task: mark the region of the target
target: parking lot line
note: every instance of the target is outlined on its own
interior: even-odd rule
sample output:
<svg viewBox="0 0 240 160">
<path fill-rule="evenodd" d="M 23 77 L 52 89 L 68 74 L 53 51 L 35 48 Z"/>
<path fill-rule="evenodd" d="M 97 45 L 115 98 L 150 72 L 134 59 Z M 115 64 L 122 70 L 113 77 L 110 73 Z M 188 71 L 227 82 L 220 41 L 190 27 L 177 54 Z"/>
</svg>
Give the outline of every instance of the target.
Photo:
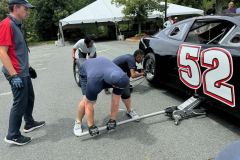
<svg viewBox="0 0 240 160">
<path fill-rule="evenodd" d="M 37 68 L 36 70 L 38 71 L 47 70 L 47 68 Z"/>
<path fill-rule="evenodd" d="M 7 92 L 3 93 L 0 93 L 0 96 L 6 96 L 11 95 L 12 92 Z"/>
<path fill-rule="evenodd" d="M 97 51 L 97 53 L 102 53 L 110 50 L 111 49 L 107 49 L 103 50 Z"/>
</svg>

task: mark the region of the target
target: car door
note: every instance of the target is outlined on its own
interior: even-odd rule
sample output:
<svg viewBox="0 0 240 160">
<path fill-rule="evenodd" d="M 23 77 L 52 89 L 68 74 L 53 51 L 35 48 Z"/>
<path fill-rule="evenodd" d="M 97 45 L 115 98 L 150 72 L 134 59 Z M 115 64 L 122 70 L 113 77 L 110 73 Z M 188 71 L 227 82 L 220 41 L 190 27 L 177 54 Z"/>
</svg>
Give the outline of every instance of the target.
<svg viewBox="0 0 240 160">
<path fill-rule="evenodd" d="M 235 108 L 239 105 L 239 100 L 236 98 L 239 93 L 238 85 L 235 84 L 239 79 L 239 55 L 240 33 L 236 38 L 236 34 L 234 34 L 239 28 L 233 23 L 229 21 L 221 19 L 203 19 L 199 20 L 196 20 L 192 26 L 186 38 L 184 43 L 179 47 L 178 56 L 178 72 L 179 78 L 183 84 L 187 86 L 189 89 L 194 90 L 199 93 L 211 99 L 219 102 L 225 106 Z M 235 43 L 236 40 L 239 43 Z"/>
<path fill-rule="evenodd" d="M 231 54 L 233 63 L 232 65 L 233 71 L 232 77 L 229 82 L 231 84 L 234 86 L 234 95 L 232 96 L 235 96 L 235 107 L 236 109 L 240 109 L 240 97 L 239 99 L 240 93 L 240 87 L 239 83 L 240 77 L 240 27 L 238 26 L 236 26 L 230 34 L 229 32 L 229 35 L 221 41 L 221 47 L 226 49 Z"/>
</svg>

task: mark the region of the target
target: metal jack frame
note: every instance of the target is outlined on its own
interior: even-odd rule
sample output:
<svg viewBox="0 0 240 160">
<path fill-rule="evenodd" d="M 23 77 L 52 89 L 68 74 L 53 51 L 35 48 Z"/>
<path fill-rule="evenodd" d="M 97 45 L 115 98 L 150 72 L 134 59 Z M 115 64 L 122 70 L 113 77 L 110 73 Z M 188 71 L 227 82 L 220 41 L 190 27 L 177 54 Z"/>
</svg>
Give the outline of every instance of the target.
<svg viewBox="0 0 240 160">
<path fill-rule="evenodd" d="M 156 112 L 140 116 L 138 118 L 130 119 L 123 121 L 117 123 L 117 127 L 118 126 L 131 122 L 152 117 L 159 115 L 164 114 L 174 120 L 174 124 L 177 125 L 179 125 L 181 120 L 193 117 L 201 116 L 206 115 L 206 113 L 204 109 L 200 108 L 198 108 L 200 104 L 204 101 L 204 98 L 201 98 L 197 95 L 191 97 L 190 98 L 180 105 L 179 106 L 175 106 L 169 107 L 161 111 Z M 107 126 L 102 126 L 104 127 L 99 127 L 99 131 L 100 133 L 105 130 L 107 130 Z M 79 137 L 89 135 L 89 133 L 88 131 L 84 131 Z"/>
</svg>

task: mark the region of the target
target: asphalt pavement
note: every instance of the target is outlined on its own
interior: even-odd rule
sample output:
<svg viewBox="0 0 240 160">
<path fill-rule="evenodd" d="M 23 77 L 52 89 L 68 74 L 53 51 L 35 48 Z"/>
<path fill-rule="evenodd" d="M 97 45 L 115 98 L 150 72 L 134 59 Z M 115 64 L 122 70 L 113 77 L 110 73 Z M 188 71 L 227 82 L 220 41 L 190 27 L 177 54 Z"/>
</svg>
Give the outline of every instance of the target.
<svg viewBox="0 0 240 160">
<path fill-rule="evenodd" d="M 223 117 L 210 113 L 208 117 L 194 118 L 182 121 L 181 125 L 177 126 L 169 119 L 163 115 L 158 116 L 143 120 L 140 122 L 135 122 L 119 126 L 115 132 L 103 134 L 95 138 L 88 137 L 78 138 L 73 135 L 72 130 L 75 118 L 77 105 L 82 96 L 81 91 L 74 82 L 72 70 L 71 45 L 63 47 L 57 47 L 53 45 L 32 46 L 30 55 L 31 65 L 38 71 L 38 79 L 33 81 L 36 97 L 34 116 L 36 120 L 45 120 L 47 124 L 45 127 L 28 134 L 24 134 L 33 138 L 32 142 L 26 146 L 20 147 L 6 144 L 3 140 L 6 135 L 8 127 L 8 121 L 12 100 L 11 90 L 5 78 L 0 73 L 0 160 L 105 160 L 207 160 L 213 158 L 225 146 L 239 139 L 240 128 Z M 133 108 L 141 115 L 159 111 L 164 109 L 168 106 L 179 105 L 185 100 L 181 94 L 177 94 L 167 89 L 153 88 L 145 81 L 136 87 L 132 95 L 132 100 Z M 96 43 L 99 56 L 103 56 L 111 59 L 122 54 L 131 53 L 138 48 L 138 43 L 134 42 L 122 42 L 113 41 L 109 42 L 100 42 Z M 100 126 L 104 125 L 109 117 L 111 95 L 105 95 L 103 91 L 99 96 L 95 108 L 95 114 L 96 124 Z M 123 102 L 121 103 L 118 118 L 119 121 L 127 118 L 125 114 Z"/>
</svg>

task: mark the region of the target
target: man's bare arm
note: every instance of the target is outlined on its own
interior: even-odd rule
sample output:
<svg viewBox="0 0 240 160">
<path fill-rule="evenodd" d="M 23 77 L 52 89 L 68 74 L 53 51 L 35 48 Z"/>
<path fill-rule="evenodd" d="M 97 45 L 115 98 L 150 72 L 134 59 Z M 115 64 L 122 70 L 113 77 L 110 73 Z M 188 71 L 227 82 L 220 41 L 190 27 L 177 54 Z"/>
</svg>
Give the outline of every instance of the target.
<svg viewBox="0 0 240 160">
<path fill-rule="evenodd" d="M 8 51 L 8 47 L 6 46 L 0 46 L 0 59 L 3 65 L 7 70 L 9 72 L 10 76 L 16 75 L 17 73 L 13 66 L 12 62 L 11 62 L 10 58 L 7 53 Z"/>
<path fill-rule="evenodd" d="M 131 77 L 132 78 L 137 78 L 145 75 L 143 74 L 145 73 L 140 73 L 135 71 L 134 69 L 130 69 Z"/>
<path fill-rule="evenodd" d="M 72 51 L 72 55 L 73 59 L 77 58 L 75 57 L 75 53 L 77 49 L 73 48 Z"/>
</svg>

